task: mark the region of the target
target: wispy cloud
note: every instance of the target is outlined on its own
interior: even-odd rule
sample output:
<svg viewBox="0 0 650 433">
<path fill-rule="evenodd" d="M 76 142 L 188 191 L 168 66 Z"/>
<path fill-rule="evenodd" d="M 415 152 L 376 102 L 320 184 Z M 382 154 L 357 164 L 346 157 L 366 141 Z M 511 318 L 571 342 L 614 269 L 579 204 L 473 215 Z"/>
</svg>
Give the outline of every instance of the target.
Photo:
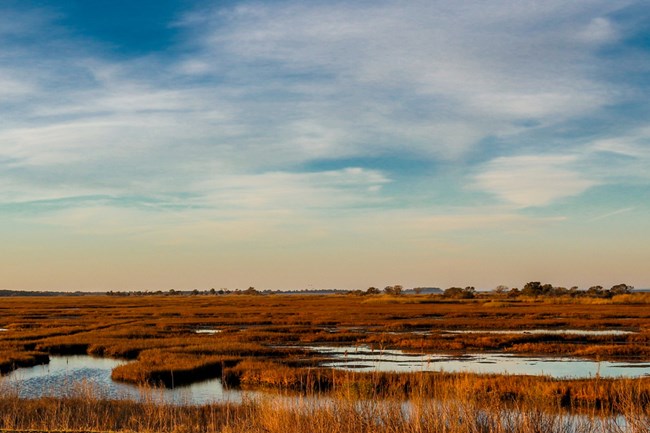
<svg viewBox="0 0 650 433">
<path fill-rule="evenodd" d="M 546 205 L 560 199 L 580 194 L 589 188 L 598 184 L 598 182 L 584 177 L 574 167 L 576 157 L 559 155 L 547 156 L 535 156 L 517 156 L 496 158 L 485 165 L 476 177 L 476 187 L 497 196 L 507 202 L 521 207 Z"/>
<path fill-rule="evenodd" d="M 378 194 L 382 186 L 390 181 L 381 172 L 354 167 L 333 171 L 300 173 L 274 172 L 255 175 L 217 176 L 200 182 L 193 187 L 198 191 L 203 191 L 202 197 L 210 200 L 211 205 L 241 208 L 292 209 L 331 208 L 346 208 L 366 205 L 383 201 Z"/>
<path fill-rule="evenodd" d="M 650 127 L 642 127 L 615 137 L 604 137 L 595 141 L 590 144 L 590 151 L 595 152 L 602 152 L 616 154 L 642 160 L 650 160 Z"/>
<path fill-rule="evenodd" d="M 34 189 L 59 186 L 62 170 L 67 183 L 96 184 L 100 194 L 108 188 L 146 194 L 172 188 L 165 173 L 176 172 L 175 187 L 180 190 L 208 179 L 200 171 L 204 165 L 232 174 L 278 172 L 315 160 L 411 154 L 430 160 L 463 160 L 491 137 L 515 136 L 527 132 L 521 121 L 545 127 L 594 112 L 620 97 L 611 84 L 596 79 L 593 73 L 598 47 L 616 40 L 620 32 L 606 15 L 617 7 L 601 0 L 572 5 L 556 2 L 523 5 L 506 1 L 487 9 L 478 5 L 385 2 L 360 5 L 345 4 L 251 3 L 189 14 L 175 24 L 184 34 L 186 44 L 178 57 L 113 60 L 92 51 L 92 46 L 57 27 L 52 15 L 39 11 L 14 18 L 25 23 L 39 21 L 41 32 L 50 37 L 51 54 L 31 44 L 9 43 L 13 70 L 0 70 L 0 92 L 15 100 L 0 131 L 0 153 L 10 184 L 40 180 Z M 536 194 L 528 201 L 513 192 L 499 195 L 520 204 L 547 203 L 555 195 Z M 579 190 L 588 184 L 557 169 L 548 173 Z M 482 178 L 489 189 L 505 191 L 489 168 Z M 47 74 L 32 69 L 29 56 L 38 56 Z M 25 32 L 24 27 L 13 26 L 10 34 Z"/>
<path fill-rule="evenodd" d="M 612 22 L 606 18 L 602 17 L 597 17 L 592 19 L 590 23 L 580 32 L 578 34 L 580 39 L 588 43 L 602 44 L 615 42 L 619 37 L 618 32 Z"/>
<path fill-rule="evenodd" d="M 35 90 L 34 86 L 28 81 L 17 77 L 16 74 L 9 71 L 0 71 L 0 99 L 5 103 L 25 96 L 34 92 Z"/>
<path fill-rule="evenodd" d="M 624 208 L 620 209 L 610 212 L 596 216 L 588 220 L 588 222 L 593 222 L 601 220 L 612 217 L 618 215 L 630 212 L 635 210 L 635 208 L 633 207 L 627 207 L 629 208 Z"/>
<path fill-rule="evenodd" d="M 20 185 L 5 185 L 6 189 L 0 197 L 5 204 L 26 204 L 32 206 L 35 216 L 20 214 L 21 219 L 88 233 L 120 232 L 125 233 L 159 232 L 161 228 L 192 226 L 206 222 L 237 227 L 237 221 L 248 221 L 247 225 L 252 226 L 257 222 L 266 227 L 283 226 L 311 219 L 318 225 L 335 213 L 363 212 L 383 207 L 387 200 L 381 196 L 381 188 L 391 181 L 379 171 L 356 168 L 347 168 L 340 170 L 313 172 L 273 172 L 250 175 L 213 173 L 194 183 L 181 185 L 177 190 L 151 191 L 149 195 L 139 196 L 129 195 L 127 189 L 104 190 L 102 195 L 95 195 L 99 189 L 69 191 L 65 196 L 54 196 L 48 189 L 38 190 L 33 187 Z"/>
<path fill-rule="evenodd" d="M 361 7 L 342 3 L 306 5 L 295 3 L 266 5 L 252 4 L 214 13 L 189 16 L 185 25 L 197 32 L 203 48 L 189 61 L 191 73 L 200 72 L 206 77 L 224 74 L 223 59 L 234 59 L 238 66 L 235 72 L 245 77 L 260 74 L 273 86 L 280 86 L 302 101 L 300 117 L 351 133 L 352 138 L 362 134 L 364 146 L 354 143 L 356 153 L 372 152 L 381 142 L 378 137 L 391 137 L 398 144 L 408 128 L 409 151 L 454 158 L 465 154 L 486 136 L 520 132 L 517 121 L 533 119 L 546 125 L 586 114 L 614 101 L 617 97 L 611 86 L 593 79 L 591 70 L 598 46 L 610 40 L 608 19 L 599 16 L 585 19 L 582 14 L 606 13 L 612 9 L 603 2 L 591 2 L 576 6 L 550 2 L 543 7 L 527 3 L 528 12 L 508 1 L 488 9 L 475 4 L 447 4 L 378 2 Z M 403 109 L 406 100 L 410 108 L 419 107 L 416 118 Z M 353 115 L 354 125 L 347 122 Z"/>
</svg>

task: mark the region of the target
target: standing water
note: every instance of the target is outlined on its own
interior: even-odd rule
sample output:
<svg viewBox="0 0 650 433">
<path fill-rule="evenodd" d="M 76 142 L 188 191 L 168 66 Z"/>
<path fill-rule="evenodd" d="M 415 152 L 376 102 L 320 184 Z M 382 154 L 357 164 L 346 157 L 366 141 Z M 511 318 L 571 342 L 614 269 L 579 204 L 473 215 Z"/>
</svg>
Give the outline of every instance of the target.
<svg viewBox="0 0 650 433">
<path fill-rule="evenodd" d="M 213 379 L 172 389 L 139 387 L 116 382 L 111 379 L 111 370 L 126 361 L 104 358 L 97 358 L 84 355 L 82 356 L 50 356 L 50 363 L 27 368 L 20 368 L 1 378 L 0 379 L 0 390 L 9 388 L 23 398 L 37 398 L 43 396 L 63 396 L 84 395 L 90 393 L 97 397 L 112 399 L 126 399 L 139 401 L 150 400 L 163 403 L 176 404 L 202 404 L 227 401 L 238 402 L 243 398 L 240 391 L 224 389 L 219 379 Z"/>
<path fill-rule="evenodd" d="M 650 376 L 650 363 L 601 362 L 571 358 L 523 357 L 500 353 L 468 354 L 457 356 L 438 354 L 411 354 L 396 350 L 374 350 L 366 346 L 353 347 L 313 346 L 305 348 L 332 358 L 321 365 L 325 367 L 361 371 L 385 371 L 406 372 L 435 371 L 509 374 L 545 375 L 557 378 L 628 377 Z M 113 399 L 127 399 L 139 401 L 152 400 L 156 402 L 174 404 L 204 404 L 212 402 L 241 402 L 243 395 L 242 391 L 224 389 L 220 379 L 211 379 L 172 389 L 142 387 L 116 382 L 111 379 L 111 370 L 126 361 L 84 356 L 51 356 L 49 364 L 26 368 L 20 368 L 0 378 L 0 391 L 14 390 L 20 397 L 35 398 L 47 395 L 53 396 L 92 395 L 97 397 Z"/>
<path fill-rule="evenodd" d="M 383 371 L 406 372 L 432 371 L 463 372 L 494 374 L 544 375 L 556 378 L 626 377 L 635 377 L 650 376 L 650 363 L 597 361 L 566 357 L 525 357 L 499 353 L 465 354 L 457 356 L 441 354 L 411 354 L 396 350 L 374 350 L 366 346 L 335 347 L 331 346 L 312 346 L 306 348 L 318 353 L 330 356 L 334 360 L 323 363 L 323 367 L 361 371 Z"/>
</svg>

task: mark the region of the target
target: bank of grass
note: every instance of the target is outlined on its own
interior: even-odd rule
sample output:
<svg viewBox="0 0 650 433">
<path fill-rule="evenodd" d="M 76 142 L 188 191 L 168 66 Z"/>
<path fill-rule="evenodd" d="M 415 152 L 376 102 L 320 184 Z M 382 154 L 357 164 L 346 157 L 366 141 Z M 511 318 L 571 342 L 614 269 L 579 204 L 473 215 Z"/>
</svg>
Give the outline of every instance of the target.
<svg viewBox="0 0 650 433">
<path fill-rule="evenodd" d="M 401 390 L 405 385 L 403 374 L 389 379 L 397 382 L 377 395 L 370 387 L 361 393 L 357 382 L 349 377 L 341 381 L 326 395 L 311 393 L 304 395 L 286 394 L 271 394 L 237 403 L 175 406 L 155 403 L 155 391 L 141 402 L 102 399 L 90 388 L 80 388 L 75 395 L 65 398 L 20 399 L 15 392 L 7 391 L 0 393 L 0 430 L 61 431 L 88 431 L 186 433 L 202 432 L 229 433 L 404 433 L 436 432 L 447 433 L 592 433 L 621 432 L 638 433 L 650 431 L 650 410 L 647 398 L 640 395 L 641 381 L 619 382 L 611 391 L 618 396 L 611 406 L 590 407 L 586 410 L 569 412 L 558 410 L 562 406 L 557 400 L 540 398 L 541 392 L 528 392 L 520 399 L 488 397 L 476 389 L 494 386 L 495 378 L 486 378 L 487 382 L 481 382 L 473 375 L 458 375 L 431 393 L 424 392 L 424 383 L 414 387 L 406 400 Z M 418 381 L 416 375 L 409 380 Z"/>
<path fill-rule="evenodd" d="M 29 367 L 35 365 L 46 363 L 49 361 L 48 355 L 44 353 L 28 349 L 22 344 L 12 341 L 0 341 L 0 374 L 7 373 L 17 368 L 24 367 Z"/>
<path fill-rule="evenodd" d="M 153 384 L 170 388 L 185 384 L 221 376 L 224 366 L 229 364 L 233 364 L 237 361 L 231 358 L 216 356 L 193 357 L 185 354 L 176 354 L 172 353 L 164 354 L 155 350 L 144 353 L 138 361 L 116 367 L 111 374 L 112 380 L 137 384 Z"/>
<path fill-rule="evenodd" d="M 550 304 L 571 304 L 594 305 L 646 305 L 650 304 L 650 293 L 644 292 L 642 293 L 632 293 L 615 295 L 610 298 L 584 297 L 559 296 L 551 297 L 544 297 L 532 298 L 522 297 L 521 300 L 525 302 L 535 301 Z"/>
<path fill-rule="evenodd" d="M 282 392 L 295 391 L 305 395 L 332 393 L 336 395 L 342 393 L 358 399 L 389 398 L 411 399 L 415 397 L 425 397 L 440 400 L 465 400 L 470 393 L 473 400 L 485 403 L 496 400 L 515 405 L 532 402 L 541 407 L 563 410 L 585 411 L 598 410 L 614 412 L 630 399 L 643 408 L 650 409 L 650 378 L 624 379 L 603 378 L 579 379 L 574 380 L 535 376 L 430 372 L 409 373 L 340 371 L 331 369 L 291 368 L 273 362 L 249 360 L 232 367 L 225 367 L 222 380 L 226 386 L 273 390 Z"/>
<path fill-rule="evenodd" d="M 8 350 L 0 350 L 0 374 L 4 374 L 22 367 L 29 367 L 49 362 L 49 358 L 48 355 L 40 352 Z"/>
</svg>

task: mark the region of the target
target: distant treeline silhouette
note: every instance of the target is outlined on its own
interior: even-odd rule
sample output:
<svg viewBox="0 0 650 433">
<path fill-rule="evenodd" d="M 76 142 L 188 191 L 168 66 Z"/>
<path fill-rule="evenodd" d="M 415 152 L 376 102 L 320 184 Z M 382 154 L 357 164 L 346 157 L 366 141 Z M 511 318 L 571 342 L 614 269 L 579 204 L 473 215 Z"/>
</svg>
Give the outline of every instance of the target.
<svg viewBox="0 0 650 433">
<path fill-rule="evenodd" d="M 47 296 L 72 296 L 95 295 L 98 293 L 75 291 L 76 292 L 53 291 L 36 291 L 16 290 L 2 289 L 0 292 L 0 297 L 30 296 L 38 297 Z"/>
<path fill-rule="evenodd" d="M 318 295 L 356 295 L 360 296 L 375 295 L 388 295 L 392 296 L 411 295 L 441 295 L 446 298 L 461 299 L 471 299 L 478 296 L 485 296 L 496 295 L 514 298 L 521 296 L 538 297 L 557 297 L 561 296 L 601 298 L 611 298 L 617 295 L 628 294 L 634 292 L 634 287 L 624 283 L 617 284 L 608 289 L 598 285 L 584 289 L 574 286 L 569 288 L 533 281 L 525 284 L 522 289 L 499 285 L 493 290 L 488 292 L 476 290 L 473 286 L 461 287 L 451 287 L 444 290 L 434 287 L 418 287 L 411 289 L 405 289 L 400 285 L 388 286 L 381 290 L 372 286 L 366 290 L 354 289 L 336 289 L 260 290 L 253 287 L 232 290 L 226 288 L 203 290 L 196 289 L 190 290 L 182 290 L 170 289 L 165 291 L 161 290 L 111 290 L 103 293 L 109 296 L 171 296 L 188 295 L 192 296 L 247 295 L 271 295 L 275 294 Z M 0 297 L 33 296 L 87 296 L 100 294 L 98 292 L 84 291 L 66 292 L 68 291 L 20 290 L 1 289 Z M 641 292 L 645 290 L 635 290 Z"/>
</svg>

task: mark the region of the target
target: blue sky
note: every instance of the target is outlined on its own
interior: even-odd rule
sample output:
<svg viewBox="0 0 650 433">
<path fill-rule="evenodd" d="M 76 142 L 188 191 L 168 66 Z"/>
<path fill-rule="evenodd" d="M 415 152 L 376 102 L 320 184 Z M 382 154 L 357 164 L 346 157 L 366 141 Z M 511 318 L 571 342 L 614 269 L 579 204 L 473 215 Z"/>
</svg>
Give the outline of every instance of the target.
<svg viewBox="0 0 650 433">
<path fill-rule="evenodd" d="M 492 2 L 410 1 L 315 2 L 7 0 L 0 2 L 0 236 L 0 287 L 32 289 L 145 289 L 239 287 L 273 288 L 472 285 L 483 288 L 540 280 L 560 286 L 625 283 L 650 287 L 650 211 L 650 6 L 639 1 L 496 1 Z"/>
</svg>

